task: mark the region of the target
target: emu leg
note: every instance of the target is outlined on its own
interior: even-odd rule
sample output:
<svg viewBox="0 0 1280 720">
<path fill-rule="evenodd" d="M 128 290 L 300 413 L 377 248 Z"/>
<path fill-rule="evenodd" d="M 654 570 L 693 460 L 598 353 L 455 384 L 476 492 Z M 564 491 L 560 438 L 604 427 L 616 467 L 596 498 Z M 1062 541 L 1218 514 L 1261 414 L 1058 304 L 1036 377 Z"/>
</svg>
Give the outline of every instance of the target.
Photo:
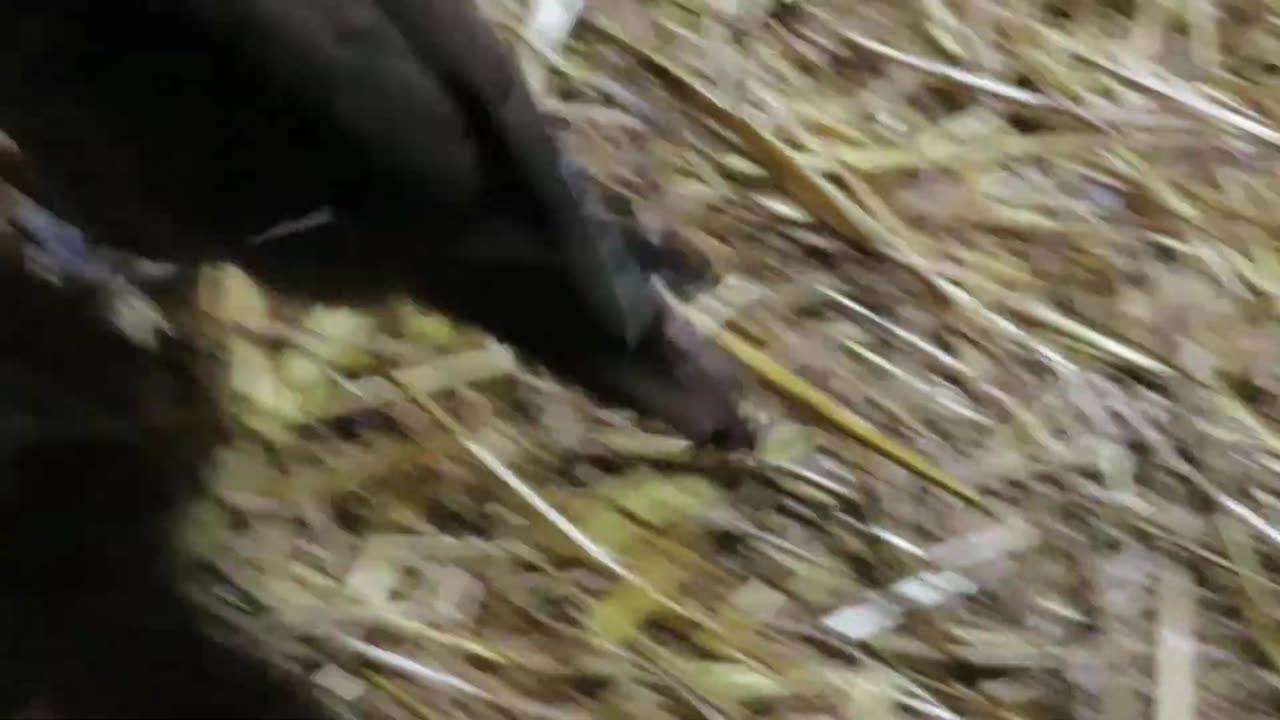
<svg viewBox="0 0 1280 720">
<path fill-rule="evenodd" d="M 97 247 L 83 230 L 64 220 L 26 194 L 15 190 L 15 204 L 9 220 L 10 225 L 28 241 L 28 260 L 59 276 L 67 276 L 94 284 L 104 284 L 116 279 L 123 279 L 143 289 L 172 279 L 175 273 L 172 269 L 139 259 L 109 258 Z"/>
</svg>

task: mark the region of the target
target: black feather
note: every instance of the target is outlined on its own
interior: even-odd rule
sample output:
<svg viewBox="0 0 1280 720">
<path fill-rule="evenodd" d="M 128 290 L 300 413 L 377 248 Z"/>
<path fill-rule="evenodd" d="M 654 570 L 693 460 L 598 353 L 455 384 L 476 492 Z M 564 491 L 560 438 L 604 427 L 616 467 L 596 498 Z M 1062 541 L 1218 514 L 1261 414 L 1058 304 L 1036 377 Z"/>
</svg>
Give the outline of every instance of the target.
<svg viewBox="0 0 1280 720">
<path fill-rule="evenodd" d="M 235 259 L 279 287 L 326 297 L 405 290 L 490 330 L 591 392 L 665 419 L 698 441 L 740 420 L 724 363 L 704 363 L 715 351 L 672 341 L 673 318 L 650 281 L 654 270 L 676 259 L 638 244 L 627 225 L 588 210 L 599 203 L 597 186 L 558 150 L 503 43 L 467 0 L 188 0 L 93 3 L 76 0 L 13 0 L 0 4 L 0 122 L 30 160 L 33 196 L 98 242 L 159 260 Z M 332 221 L 303 232 L 258 242 L 265 231 L 322 209 Z"/>
</svg>

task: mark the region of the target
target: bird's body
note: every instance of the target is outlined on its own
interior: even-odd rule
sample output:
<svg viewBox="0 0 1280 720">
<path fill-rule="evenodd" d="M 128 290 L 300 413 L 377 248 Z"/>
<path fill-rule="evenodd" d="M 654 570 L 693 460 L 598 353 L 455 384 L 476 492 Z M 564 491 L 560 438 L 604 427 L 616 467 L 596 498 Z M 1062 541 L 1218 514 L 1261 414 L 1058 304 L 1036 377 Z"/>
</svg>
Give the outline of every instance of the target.
<svg viewBox="0 0 1280 720">
<path fill-rule="evenodd" d="M 0 9 L 0 124 L 17 142 L 30 164 L 36 198 L 102 243 L 150 257 L 185 262 L 218 258 L 241 261 L 278 285 L 324 295 L 408 291 L 480 325 L 595 393 L 665 419 L 695 439 L 745 445 L 746 430 L 732 405 L 731 372 L 711 347 L 686 331 L 659 298 L 624 226 L 597 213 L 594 188 L 559 152 L 503 44 L 468 0 L 130 0 L 101 4 L 82 0 L 13 0 Z M 301 218 L 313 226 L 292 234 L 275 232 Z"/>
<path fill-rule="evenodd" d="M 716 351 L 661 302 L 626 227 L 596 214 L 592 185 L 558 152 L 502 43 L 464 0 L 8 0 L 0 4 L 0 125 L 22 148 L 24 191 L 101 244 L 180 264 L 220 258 L 243 262 L 270 282 L 325 297 L 407 291 L 479 324 L 588 390 L 666 420 L 693 439 L 735 447 L 751 441 L 733 403 L 732 374 Z M 0 549 L 0 714 L 35 700 L 62 716 L 313 717 L 323 714 L 292 686 L 205 635 L 172 586 L 175 556 L 167 526 L 194 491 L 214 433 L 209 402 L 179 367 L 136 349 L 95 320 L 86 301 L 39 284 L 10 265 L 0 265 L 0 519 L 7 540 Z M 31 211 L 18 214 L 36 238 L 75 255 L 65 227 Z M 313 223 L 304 232 L 273 233 L 301 218 Z"/>
</svg>

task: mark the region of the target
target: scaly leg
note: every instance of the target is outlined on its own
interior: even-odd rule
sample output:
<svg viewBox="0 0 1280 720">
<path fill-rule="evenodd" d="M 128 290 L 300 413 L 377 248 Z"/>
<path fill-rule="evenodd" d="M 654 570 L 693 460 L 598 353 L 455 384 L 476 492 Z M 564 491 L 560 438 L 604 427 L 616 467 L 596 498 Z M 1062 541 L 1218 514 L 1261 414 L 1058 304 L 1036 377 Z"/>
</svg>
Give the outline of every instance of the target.
<svg viewBox="0 0 1280 720">
<path fill-rule="evenodd" d="M 141 289 L 172 278 L 175 273 L 168 267 L 140 259 L 132 260 L 109 258 L 96 247 L 84 231 L 59 217 L 27 195 L 15 190 L 15 206 L 8 223 L 28 241 L 28 260 L 45 270 L 59 276 L 66 276 L 94 284 L 103 284 L 122 278 Z"/>
</svg>

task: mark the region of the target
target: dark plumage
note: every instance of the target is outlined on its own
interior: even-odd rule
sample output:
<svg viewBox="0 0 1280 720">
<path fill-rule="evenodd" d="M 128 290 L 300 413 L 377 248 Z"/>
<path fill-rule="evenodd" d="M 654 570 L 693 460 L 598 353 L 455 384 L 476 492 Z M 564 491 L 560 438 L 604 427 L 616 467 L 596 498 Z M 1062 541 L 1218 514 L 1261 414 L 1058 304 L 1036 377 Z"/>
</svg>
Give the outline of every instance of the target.
<svg viewBox="0 0 1280 720">
<path fill-rule="evenodd" d="M 326 715 L 299 680 L 281 677 L 256 657 L 213 639 L 208 623 L 176 589 L 180 558 L 170 532 L 186 501 L 200 489 L 200 469 L 219 434 L 213 403 L 190 371 L 191 361 L 177 346 L 153 353 L 131 343 L 98 312 L 93 293 L 57 289 L 24 273 L 12 257 L 0 258 L 0 525 L 4 534 L 0 557 L 0 717 L 12 717 L 35 702 L 58 717 L 255 718 L 320 718 Z"/>
<path fill-rule="evenodd" d="M 650 283 L 649 271 L 663 261 L 630 226 L 605 217 L 594 186 L 557 149 L 503 45 L 468 0 L 201 0 L 82 2 L 78 0 L 10 0 L 0 5 L 0 125 L 15 139 L 30 163 L 30 190 L 39 200 L 101 242 L 157 259 L 186 261 L 224 257 L 244 263 L 268 281 L 291 289 L 327 295 L 405 290 L 488 329 L 554 371 L 602 397 L 664 419 L 696 441 L 738 448 L 752 443 L 751 434 L 735 408 L 736 378 L 724 355 L 677 319 Z M 319 212 L 326 222 L 305 232 L 255 241 L 279 223 Z"/>
</svg>

